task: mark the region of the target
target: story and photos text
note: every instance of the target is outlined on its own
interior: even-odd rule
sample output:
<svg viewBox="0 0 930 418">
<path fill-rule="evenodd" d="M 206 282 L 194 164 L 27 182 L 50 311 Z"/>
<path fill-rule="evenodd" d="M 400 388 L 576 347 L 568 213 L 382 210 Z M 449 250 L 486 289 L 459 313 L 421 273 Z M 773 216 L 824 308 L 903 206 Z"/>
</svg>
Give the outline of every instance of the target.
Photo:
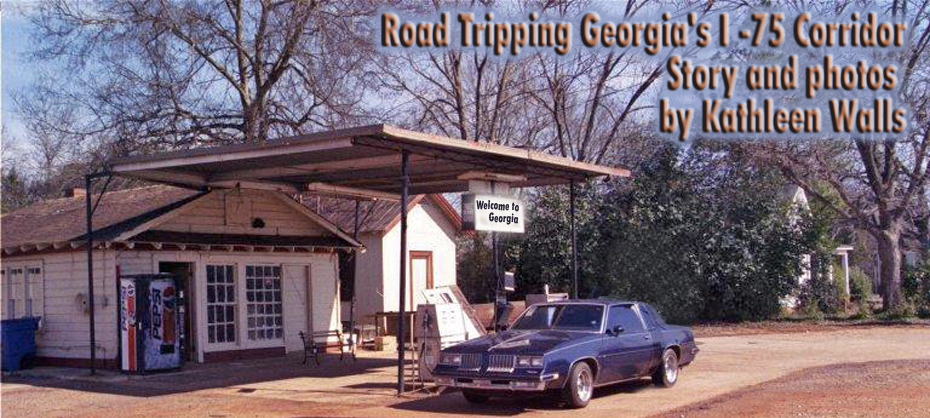
<svg viewBox="0 0 930 418">
<path fill-rule="evenodd" d="M 656 10 L 635 21 L 618 18 L 608 10 L 590 11 L 572 17 L 552 16 L 533 11 L 515 16 L 500 17 L 493 11 L 443 11 L 434 16 L 410 16 L 388 11 L 378 14 L 378 44 L 382 49 L 402 53 L 449 48 L 481 50 L 498 59 L 516 59 L 543 52 L 565 57 L 583 50 L 636 52 L 644 61 L 660 64 L 664 78 L 656 98 L 654 121 L 659 134 L 680 143 L 696 138 L 741 139 L 900 139 L 907 133 L 911 113 L 899 95 L 903 70 L 898 58 L 907 47 L 914 26 L 879 10 L 859 10 L 828 16 L 807 12 L 766 8 L 733 15 L 729 13 L 705 14 L 700 10 Z"/>
</svg>

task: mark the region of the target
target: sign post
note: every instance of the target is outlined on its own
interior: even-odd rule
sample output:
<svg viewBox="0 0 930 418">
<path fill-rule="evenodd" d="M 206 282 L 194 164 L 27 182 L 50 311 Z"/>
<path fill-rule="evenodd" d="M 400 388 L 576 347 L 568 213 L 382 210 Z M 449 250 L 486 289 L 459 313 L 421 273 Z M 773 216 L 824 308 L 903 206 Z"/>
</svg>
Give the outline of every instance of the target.
<svg viewBox="0 0 930 418">
<path fill-rule="evenodd" d="M 495 330 L 499 330 L 501 326 L 501 318 L 506 316 L 509 312 L 506 291 L 514 291 L 513 274 L 508 272 L 509 280 L 505 285 L 505 279 L 501 277 L 497 244 L 497 232 L 520 233 L 525 233 L 524 205 L 521 200 L 507 196 L 488 194 L 467 193 L 462 196 L 462 208 L 463 230 L 470 231 L 491 231 L 494 277 L 496 282 L 495 315 L 494 326 Z"/>
</svg>

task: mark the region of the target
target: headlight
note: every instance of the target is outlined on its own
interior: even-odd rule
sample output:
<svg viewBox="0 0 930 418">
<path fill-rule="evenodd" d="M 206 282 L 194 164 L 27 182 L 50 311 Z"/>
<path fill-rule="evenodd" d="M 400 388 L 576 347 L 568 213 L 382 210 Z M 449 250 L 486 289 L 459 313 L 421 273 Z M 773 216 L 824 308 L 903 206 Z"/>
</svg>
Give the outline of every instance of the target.
<svg viewBox="0 0 930 418">
<path fill-rule="evenodd" d="M 454 353 L 441 353 L 439 363 L 443 365 L 457 366 L 461 365 L 462 355 Z"/>
<path fill-rule="evenodd" d="M 543 367 L 543 357 L 537 356 L 517 356 L 517 367 L 525 367 L 523 368 L 532 367 Z"/>
</svg>

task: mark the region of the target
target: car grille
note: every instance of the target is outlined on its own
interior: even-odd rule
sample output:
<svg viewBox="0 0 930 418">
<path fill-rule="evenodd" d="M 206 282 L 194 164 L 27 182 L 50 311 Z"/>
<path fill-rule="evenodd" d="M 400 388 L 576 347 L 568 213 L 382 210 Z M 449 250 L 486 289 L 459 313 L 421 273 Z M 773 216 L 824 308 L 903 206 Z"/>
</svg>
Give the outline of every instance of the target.
<svg viewBox="0 0 930 418">
<path fill-rule="evenodd" d="M 490 355 L 487 370 L 489 372 L 512 372 L 515 367 L 515 356 L 511 355 Z"/>
<path fill-rule="evenodd" d="M 480 370 L 482 363 L 481 354 L 463 354 L 460 369 L 465 370 L 469 370 L 476 371 Z"/>
</svg>

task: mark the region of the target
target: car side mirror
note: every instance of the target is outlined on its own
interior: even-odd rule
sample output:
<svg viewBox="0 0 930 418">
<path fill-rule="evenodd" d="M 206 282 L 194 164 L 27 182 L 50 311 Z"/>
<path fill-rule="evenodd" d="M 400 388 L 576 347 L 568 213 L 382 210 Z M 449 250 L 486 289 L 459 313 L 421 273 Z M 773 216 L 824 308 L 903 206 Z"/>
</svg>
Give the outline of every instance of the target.
<svg viewBox="0 0 930 418">
<path fill-rule="evenodd" d="M 625 331 L 624 327 L 620 325 L 618 325 L 608 330 L 608 333 L 614 336 L 618 336 L 619 335 Z"/>
</svg>

